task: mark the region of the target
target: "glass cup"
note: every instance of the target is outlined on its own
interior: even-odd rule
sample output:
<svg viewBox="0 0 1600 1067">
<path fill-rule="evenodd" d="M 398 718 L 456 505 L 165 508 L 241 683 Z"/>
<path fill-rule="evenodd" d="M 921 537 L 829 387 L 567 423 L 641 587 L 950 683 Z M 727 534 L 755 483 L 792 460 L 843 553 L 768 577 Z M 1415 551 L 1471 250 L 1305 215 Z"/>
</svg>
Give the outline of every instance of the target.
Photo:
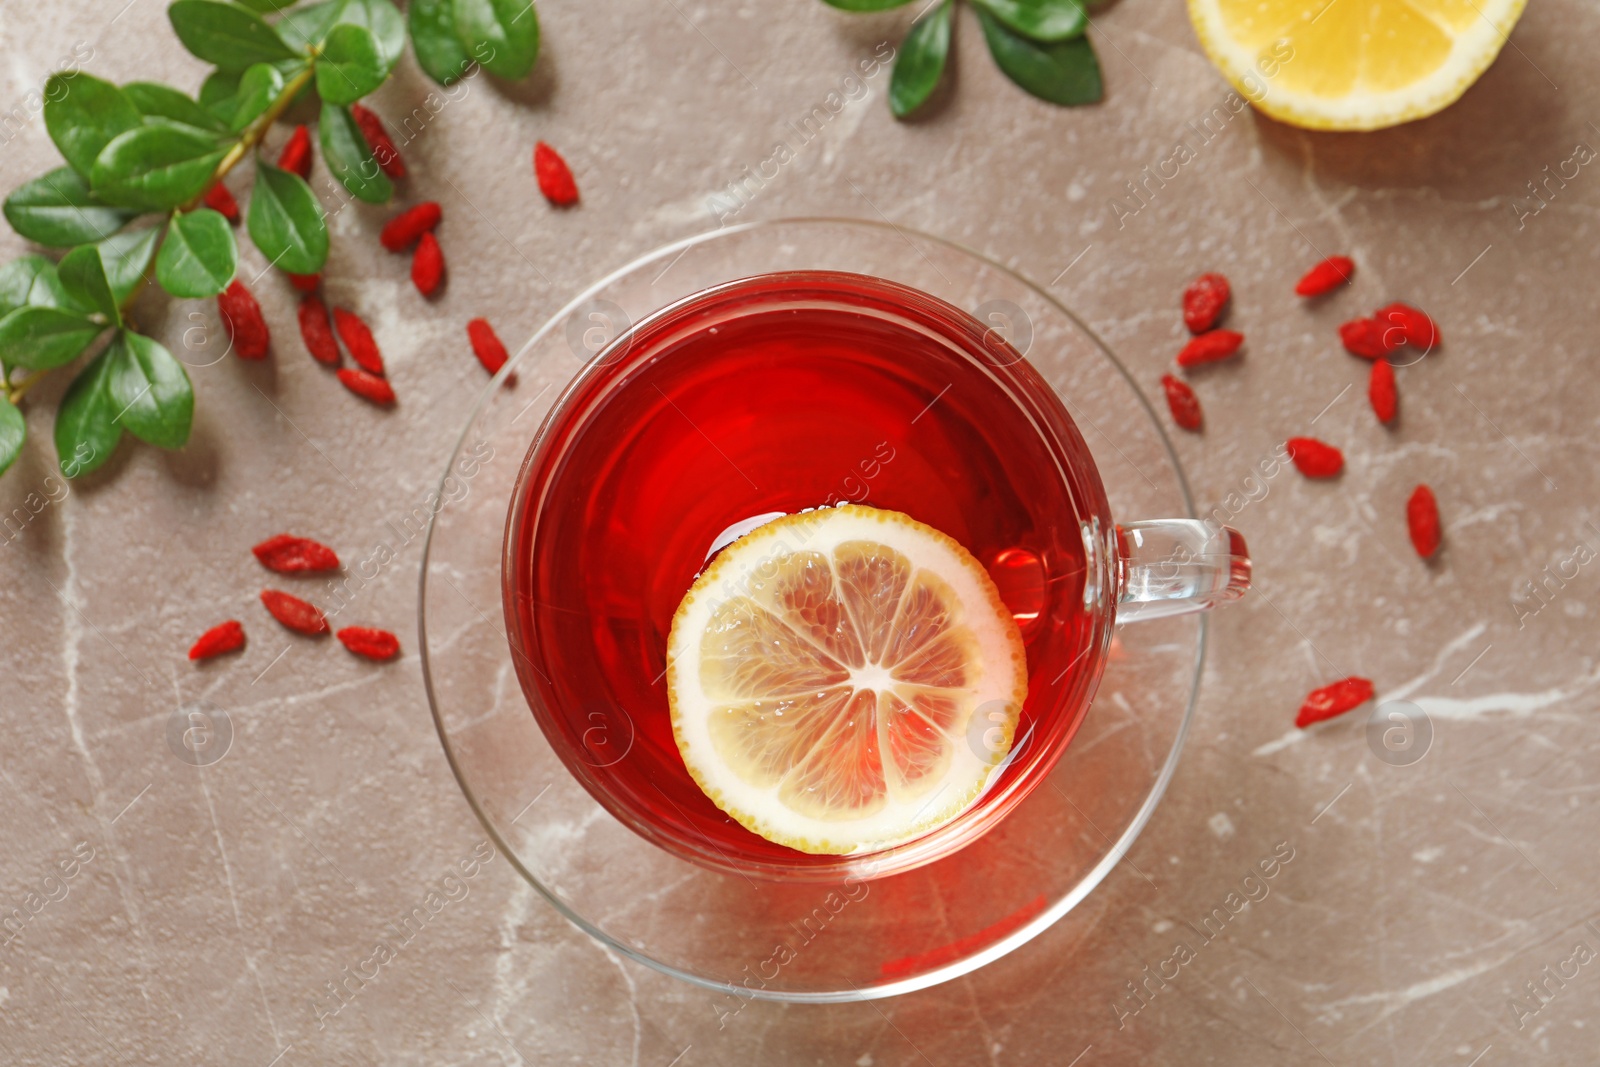
<svg viewBox="0 0 1600 1067">
<path fill-rule="evenodd" d="M 556 315 L 500 373 L 475 412 L 445 478 L 424 559 L 422 620 L 424 673 L 445 750 L 472 806 L 516 869 L 577 925 L 621 951 L 662 970 L 733 994 L 801 1000 L 855 999 L 911 990 L 964 973 L 1034 937 L 1094 888 L 1142 829 L 1172 771 L 1192 708 L 1204 632 L 1197 611 L 1242 595 L 1250 578 L 1244 542 L 1232 529 L 1186 517 L 1116 524 L 1111 515 L 1193 513 L 1160 423 L 1121 365 L 1089 330 L 1035 286 L 978 255 L 905 230 L 840 220 L 793 220 L 720 231 L 655 252 L 605 279 Z M 711 434 L 686 413 L 719 378 L 705 374 L 706 338 L 796 310 L 923 345 L 938 371 L 993 402 L 963 416 L 955 399 L 934 421 L 970 425 L 974 468 L 1027 461 L 1028 483 L 1006 529 L 979 521 L 957 482 L 943 499 L 928 480 L 884 478 L 865 503 L 909 512 L 961 539 L 994 574 L 1029 643 L 1030 695 L 1016 743 L 975 807 L 925 837 L 868 855 L 808 856 L 766 844 L 738 829 L 694 790 L 671 741 L 663 679 L 666 623 L 704 557 L 762 519 L 820 504 L 814 464 L 779 458 L 758 430 L 763 405 L 747 397 L 751 430 Z M 651 388 L 749 483 L 723 478 L 716 493 L 695 492 L 705 478 L 616 477 L 653 461 L 650 439 L 614 455 L 602 449 L 641 418 L 626 401 L 653 397 Z M 618 646 L 606 673 L 572 655 L 588 641 Z M 615 566 L 617 576 L 559 585 L 561 561 L 588 575 Z M 617 699 L 612 676 L 657 675 Z M 495 511 L 511 501 L 503 543 L 495 544 Z M 503 598 L 506 634 L 495 633 L 493 598 Z M 927 434 L 896 439 L 915 452 Z"/>
</svg>

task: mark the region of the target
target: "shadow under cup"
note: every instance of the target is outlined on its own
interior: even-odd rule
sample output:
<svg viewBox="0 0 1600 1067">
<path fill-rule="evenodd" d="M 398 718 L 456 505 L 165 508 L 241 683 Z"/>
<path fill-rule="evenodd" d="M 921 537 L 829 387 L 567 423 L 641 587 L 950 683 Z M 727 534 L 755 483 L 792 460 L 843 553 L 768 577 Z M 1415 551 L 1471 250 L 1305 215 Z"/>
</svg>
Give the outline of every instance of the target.
<svg viewBox="0 0 1600 1067">
<path fill-rule="evenodd" d="M 542 732 L 570 772 L 604 808 L 639 835 L 686 860 L 736 874 L 825 882 L 855 881 L 910 870 L 962 848 L 990 829 L 1047 776 L 1080 723 L 1105 666 L 1114 594 L 1114 526 L 1091 454 L 1055 392 L 1008 342 L 961 310 L 919 290 L 865 276 L 829 271 L 793 271 L 728 282 L 688 297 L 645 318 L 594 358 L 550 411 L 519 472 L 508 519 L 502 573 L 507 630 L 518 680 Z M 1020 626 L 1027 649 L 1029 692 L 1008 760 L 979 802 L 944 827 L 896 848 L 846 857 L 808 855 L 767 841 L 738 825 L 707 798 L 686 771 L 671 730 L 665 674 L 672 615 L 714 548 L 751 520 L 844 502 L 901 511 L 957 539 L 988 569 Z M 977 715 L 963 742 L 983 754 L 989 723 Z"/>
</svg>

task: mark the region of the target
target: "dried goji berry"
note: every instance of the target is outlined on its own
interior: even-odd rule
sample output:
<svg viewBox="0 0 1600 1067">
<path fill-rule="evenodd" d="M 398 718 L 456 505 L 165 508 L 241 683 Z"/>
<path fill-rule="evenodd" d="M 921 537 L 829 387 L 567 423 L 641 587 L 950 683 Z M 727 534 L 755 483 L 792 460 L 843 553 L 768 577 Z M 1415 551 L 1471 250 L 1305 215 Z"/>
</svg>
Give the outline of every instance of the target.
<svg viewBox="0 0 1600 1067">
<path fill-rule="evenodd" d="M 357 315 L 345 309 L 335 307 L 332 314 L 334 327 L 345 346 L 358 366 L 372 374 L 381 375 L 386 373 L 379 348 L 369 328 Z"/>
<path fill-rule="evenodd" d="M 254 546 L 251 551 L 265 567 L 280 573 L 301 573 L 325 571 L 338 569 L 340 562 L 335 552 L 330 548 L 314 540 L 281 533 Z"/>
<path fill-rule="evenodd" d="M 1226 277 L 1218 273 L 1207 273 L 1198 277 L 1184 290 L 1182 301 L 1183 315 L 1186 326 L 1192 333 L 1199 334 L 1211 329 L 1217 322 L 1230 296 L 1231 289 Z"/>
<path fill-rule="evenodd" d="M 297 125 L 279 154 L 277 165 L 282 169 L 296 174 L 303 179 L 308 179 L 311 167 L 311 145 L 309 131 L 305 125 Z"/>
<path fill-rule="evenodd" d="M 203 202 L 205 206 L 220 213 L 231 223 L 236 224 L 240 218 L 240 208 L 228 188 L 219 180 L 208 190 L 203 198 Z"/>
<path fill-rule="evenodd" d="M 352 392 L 374 403 L 385 405 L 394 403 L 396 398 L 392 386 L 383 378 L 358 369 L 342 368 L 337 373 L 340 382 Z"/>
<path fill-rule="evenodd" d="M 1398 398 L 1394 369 L 1388 360 L 1380 358 L 1374 361 L 1369 379 L 1368 393 L 1372 407 L 1381 423 L 1387 424 L 1393 421 L 1396 415 Z"/>
<path fill-rule="evenodd" d="M 217 298 L 217 305 L 223 325 L 231 340 L 235 354 L 243 359 L 256 360 L 266 357 L 270 342 L 270 333 L 254 295 L 236 278 Z"/>
<path fill-rule="evenodd" d="M 299 598 L 284 592 L 268 589 L 260 594 L 261 601 L 274 618 L 287 628 L 306 635 L 318 635 L 329 632 L 330 628 L 322 611 L 313 605 Z"/>
<path fill-rule="evenodd" d="M 1338 327 L 1341 341 L 1347 351 L 1362 358 L 1377 359 L 1395 350 L 1404 341 L 1398 330 L 1392 331 L 1386 330 L 1384 324 L 1370 318 L 1353 320 Z"/>
<path fill-rule="evenodd" d="M 1352 676 L 1313 691 L 1307 695 L 1295 721 L 1296 726 L 1303 729 L 1318 722 L 1324 721 L 1345 713 L 1374 698 L 1375 687 L 1369 679 Z"/>
<path fill-rule="evenodd" d="M 188 652 L 188 659 L 193 660 L 206 659 L 239 649 L 245 644 L 245 636 L 242 625 L 238 620 L 227 620 L 204 633 L 197 639 Z"/>
<path fill-rule="evenodd" d="M 300 274 L 288 273 L 288 277 L 292 286 L 298 291 L 305 293 L 315 292 L 321 282 L 320 273 L 308 274 L 304 275 Z"/>
<path fill-rule="evenodd" d="M 1196 336 L 1187 343 L 1177 356 L 1177 362 L 1180 367 L 1191 367 L 1218 361 L 1231 357 L 1237 352 L 1244 339 L 1243 334 L 1234 331 L 1217 329 Z"/>
<path fill-rule="evenodd" d="M 416 205 L 397 216 L 385 225 L 380 235 L 380 241 L 385 248 L 392 252 L 404 251 L 424 233 L 433 230 L 439 223 L 443 214 L 437 202 L 428 201 Z"/>
<path fill-rule="evenodd" d="M 1313 478 L 1329 478 L 1339 474 L 1343 466 L 1343 457 L 1341 451 L 1315 438 L 1290 438 L 1285 445 L 1290 458 L 1303 475 Z"/>
<path fill-rule="evenodd" d="M 1302 296 L 1316 296 L 1324 294 L 1346 283 L 1353 276 L 1354 264 L 1350 258 L 1336 255 L 1328 257 L 1316 264 L 1300 278 L 1295 287 L 1296 294 Z"/>
<path fill-rule="evenodd" d="M 539 188 L 548 201 L 558 206 L 567 206 L 576 202 L 580 197 L 570 168 L 560 154 L 545 142 L 541 141 L 535 145 L 534 168 Z"/>
<path fill-rule="evenodd" d="M 1440 522 L 1436 499 L 1430 487 L 1420 483 L 1414 490 L 1407 503 L 1408 530 L 1415 550 L 1420 557 L 1429 559 L 1436 551 L 1440 542 Z"/>
<path fill-rule="evenodd" d="M 350 105 L 350 113 L 371 149 L 375 161 L 386 176 L 398 180 L 407 177 L 407 169 L 404 162 L 379 116 L 358 103 Z"/>
<path fill-rule="evenodd" d="M 424 232 L 413 255 L 411 274 L 414 285 L 423 296 L 432 296 L 437 289 L 442 279 L 445 267 L 442 251 L 432 232 Z"/>
<path fill-rule="evenodd" d="M 488 321 L 482 317 L 467 322 L 467 330 L 473 350 L 480 362 L 491 375 L 497 374 L 507 361 L 508 355 L 507 350 Z M 516 382 L 516 374 L 508 375 L 503 385 L 509 387 Z"/>
<path fill-rule="evenodd" d="M 301 302 L 298 311 L 298 320 L 302 339 L 309 353 L 319 362 L 330 365 L 337 365 L 340 361 L 340 352 L 330 324 L 327 310 L 320 298 L 314 294 L 306 296 Z"/>
<path fill-rule="evenodd" d="M 1201 427 L 1203 419 L 1201 406 L 1195 393 L 1189 385 L 1172 375 L 1167 373 L 1161 380 L 1173 419 L 1178 426 L 1187 430 L 1198 431 Z"/>
<path fill-rule="evenodd" d="M 363 627 L 347 627 L 338 631 L 336 636 L 351 652 L 369 659 L 386 660 L 393 658 L 399 652 L 399 644 L 397 636 L 387 631 Z"/>
<path fill-rule="evenodd" d="M 1427 351 L 1438 345 L 1440 337 L 1436 324 L 1426 313 L 1402 303 L 1393 303 L 1375 312 L 1374 319 L 1385 328 L 1386 341 L 1398 337 L 1407 344 Z M 1391 347 L 1397 347 L 1400 342 L 1396 340 Z"/>
</svg>

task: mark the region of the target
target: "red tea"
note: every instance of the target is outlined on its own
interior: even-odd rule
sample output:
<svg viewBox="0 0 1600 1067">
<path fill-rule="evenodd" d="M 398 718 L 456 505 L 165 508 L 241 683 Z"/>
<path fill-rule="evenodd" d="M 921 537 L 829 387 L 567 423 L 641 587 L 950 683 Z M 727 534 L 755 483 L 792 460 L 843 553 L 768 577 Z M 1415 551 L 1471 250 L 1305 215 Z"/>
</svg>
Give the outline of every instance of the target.
<svg viewBox="0 0 1600 1067">
<path fill-rule="evenodd" d="M 1018 780 L 1037 783 L 1075 729 L 1101 666 L 1105 624 L 1085 611 L 1085 525 L 1108 529 L 1107 506 L 1086 447 L 1049 386 L 1002 338 L 960 310 L 915 290 L 858 275 L 798 271 L 728 283 L 658 312 L 599 354 L 553 409 L 528 455 L 509 517 L 504 564 L 508 631 L 521 684 L 550 743 L 597 801 L 645 837 L 701 863 L 744 871 L 841 870 L 846 858 L 803 854 L 758 837 L 733 821 L 706 797 L 684 769 L 669 720 L 665 653 L 673 613 L 712 551 L 765 518 L 849 501 L 903 512 L 957 539 L 990 570 L 1027 643 L 1030 688 L 1009 762 L 976 806 L 937 834 L 983 824 L 986 806 L 1019 801 Z"/>
</svg>

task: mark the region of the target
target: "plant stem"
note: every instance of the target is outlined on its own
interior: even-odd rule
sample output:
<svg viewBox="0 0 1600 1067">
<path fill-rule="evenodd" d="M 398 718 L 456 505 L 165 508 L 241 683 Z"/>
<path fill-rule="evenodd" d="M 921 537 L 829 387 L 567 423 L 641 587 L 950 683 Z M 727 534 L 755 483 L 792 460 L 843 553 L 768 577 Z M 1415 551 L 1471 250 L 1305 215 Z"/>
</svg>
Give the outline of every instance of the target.
<svg viewBox="0 0 1600 1067">
<path fill-rule="evenodd" d="M 7 385 L 10 400 L 14 406 L 20 401 L 26 392 L 49 372 L 48 370 L 36 370 L 27 376 L 18 384 L 14 386 Z"/>
</svg>

